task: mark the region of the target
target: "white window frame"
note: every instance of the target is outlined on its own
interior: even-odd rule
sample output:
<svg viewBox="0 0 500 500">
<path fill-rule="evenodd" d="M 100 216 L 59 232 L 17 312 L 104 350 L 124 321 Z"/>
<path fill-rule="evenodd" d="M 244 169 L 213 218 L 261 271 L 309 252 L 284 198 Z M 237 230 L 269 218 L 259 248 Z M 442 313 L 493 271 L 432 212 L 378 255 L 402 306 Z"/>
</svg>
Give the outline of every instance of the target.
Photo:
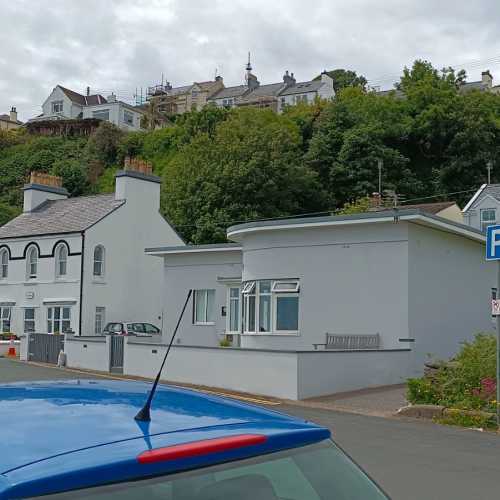
<svg viewBox="0 0 500 500">
<path fill-rule="evenodd" d="M 226 315 L 226 332 L 230 334 L 236 334 L 240 333 L 241 329 L 242 313 L 241 315 L 242 301 L 242 297 L 240 284 L 228 284 L 227 292 Z M 236 312 L 237 329 L 235 330 L 231 329 L 232 324 L 231 319 L 232 303 L 237 301 L 238 306 Z M 238 290 L 238 297 L 231 297 L 231 290 Z"/>
<path fill-rule="evenodd" d="M 106 257 L 106 253 L 104 245 L 99 244 L 94 247 L 93 258 L 93 263 L 92 270 L 94 279 L 104 279 L 106 268 L 105 263 Z M 96 275 L 96 263 L 100 263 L 100 273 Z M 96 259 L 96 251 L 101 250 L 101 256 L 100 260 Z"/>
<path fill-rule="evenodd" d="M 496 224 L 497 218 L 497 212 L 496 208 L 483 208 L 485 209 L 480 209 L 480 220 L 481 232 L 485 232 L 488 226 Z M 485 212 L 493 212 L 494 214 L 494 219 L 489 219 L 485 220 L 483 216 Z"/>
<path fill-rule="evenodd" d="M 63 331 L 64 330 L 63 325 L 64 321 L 69 323 L 69 327 L 68 331 L 72 331 L 72 307 L 67 305 L 59 305 L 55 304 L 47 307 L 47 333 L 53 334 L 58 333 L 61 334 L 68 333 Z M 64 310 L 69 310 L 69 318 L 64 318 Z M 59 317 L 57 320 L 55 317 L 55 310 L 59 308 Z M 57 323 L 59 326 L 59 330 L 57 333 L 55 327 Z"/>
<path fill-rule="evenodd" d="M 215 325 L 215 312 L 216 308 L 215 301 L 215 289 L 200 289 L 194 290 L 193 297 L 193 325 Z M 205 304 L 203 318 L 201 318 L 205 321 L 199 321 L 197 317 L 197 298 L 199 293 L 203 293 L 205 298 Z M 210 291 L 213 295 L 213 304 L 212 319 L 209 318 L 208 297 Z"/>
<path fill-rule="evenodd" d="M 12 325 L 11 326 L 12 316 L 12 307 L 10 306 L 0 306 L 0 333 L 11 333 L 11 329 Z M 8 329 L 5 328 L 5 322 L 8 322 Z"/>
<path fill-rule="evenodd" d="M 62 113 L 64 108 L 64 101 L 62 100 L 58 100 L 56 101 L 52 101 L 51 104 L 52 113 L 55 114 Z"/>
<path fill-rule="evenodd" d="M 68 265 L 68 260 L 69 254 L 67 246 L 62 243 L 57 246 L 55 254 L 55 267 L 56 279 L 61 279 L 67 277 Z M 64 272 L 61 272 L 61 265 L 64 264 Z M 60 255 L 63 253 L 64 251 L 64 255 Z"/>
<path fill-rule="evenodd" d="M 32 333 L 36 332 L 36 308 L 34 307 L 27 307 L 23 309 L 23 332 L 26 333 Z M 33 318 L 29 318 L 31 319 L 26 318 L 26 313 L 28 310 L 33 312 Z M 28 330 L 26 326 L 28 322 L 33 324 L 33 328 L 32 330 Z"/>
<path fill-rule="evenodd" d="M 102 110 L 96 110 L 92 112 L 92 118 L 99 119 L 105 121 L 110 121 L 110 110 L 108 109 L 104 109 Z M 104 118 L 101 116 L 105 115 L 106 117 Z"/>
<path fill-rule="evenodd" d="M 241 320 L 242 330 L 242 334 L 251 335 L 299 335 L 300 313 L 300 281 L 297 279 L 285 279 L 279 280 L 263 279 L 263 280 L 244 282 L 242 288 Z M 278 298 L 283 297 L 298 297 L 297 324 L 297 329 L 293 330 L 279 330 L 277 327 L 277 308 Z M 260 319 L 261 296 L 270 296 L 270 329 L 265 331 L 260 330 Z M 250 297 L 255 297 L 255 329 L 249 329 L 250 318 L 248 312 L 249 311 Z M 261 293 L 261 282 L 271 282 L 270 292 Z M 283 284 L 287 286 L 280 289 Z"/>
<path fill-rule="evenodd" d="M 38 275 L 38 267 L 39 255 L 38 248 L 32 244 L 28 249 L 26 256 L 26 276 L 27 280 L 33 280 L 37 279 Z"/>
<path fill-rule="evenodd" d="M 94 330 L 96 335 L 102 335 L 104 329 L 106 325 L 105 317 L 106 315 L 106 308 L 103 306 L 96 306 L 95 315 Z"/>
<path fill-rule="evenodd" d="M 0 280 L 4 280 L 8 278 L 9 266 L 9 253 L 7 249 L 8 248 L 4 248 L 0 250 Z"/>
<path fill-rule="evenodd" d="M 124 108 L 123 115 L 123 122 L 126 124 L 130 126 L 134 126 L 134 114 L 132 111 L 125 109 Z M 127 119 L 127 115 L 130 119 L 130 120 Z"/>
</svg>

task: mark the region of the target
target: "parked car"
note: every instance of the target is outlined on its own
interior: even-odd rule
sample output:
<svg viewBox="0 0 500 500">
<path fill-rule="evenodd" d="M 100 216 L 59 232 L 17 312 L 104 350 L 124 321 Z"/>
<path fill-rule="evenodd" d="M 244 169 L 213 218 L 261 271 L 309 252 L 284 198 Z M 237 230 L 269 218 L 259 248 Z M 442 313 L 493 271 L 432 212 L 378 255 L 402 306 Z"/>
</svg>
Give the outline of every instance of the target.
<svg viewBox="0 0 500 500">
<path fill-rule="evenodd" d="M 158 386 L 151 412 L 151 422 L 137 422 L 134 417 L 143 404 L 151 386 L 143 382 L 107 380 L 74 380 L 70 381 L 49 381 L 0 385 L 0 414 L 9 425 L 0 442 L 0 499 L 42 498 L 49 500 L 76 499 L 220 500 L 380 500 L 389 498 L 331 439 L 329 430 L 297 418 L 229 399 L 171 386 Z"/>
<path fill-rule="evenodd" d="M 148 323 L 140 322 L 109 322 L 105 327 L 103 331 L 103 335 L 114 335 L 147 336 L 157 335 L 161 335 L 161 330 L 152 324 Z"/>
</svg>

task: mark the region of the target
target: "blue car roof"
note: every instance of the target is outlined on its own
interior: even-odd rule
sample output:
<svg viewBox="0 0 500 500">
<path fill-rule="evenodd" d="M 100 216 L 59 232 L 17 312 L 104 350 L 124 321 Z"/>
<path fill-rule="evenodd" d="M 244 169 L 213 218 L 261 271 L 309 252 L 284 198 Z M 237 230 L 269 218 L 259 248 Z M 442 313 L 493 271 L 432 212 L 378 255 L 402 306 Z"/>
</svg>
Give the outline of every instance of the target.
<svg viewBox="0 0 500 500">
<path fill-rule="evenodd" d="M 75 380 L 71 381 L 49 381 L 0 385 L 0 413 L 4 427 L 0 444 L 0 498 L 20 498 L 31 495 L 60 491 L 201 467 L 229 460 L 235 460 L 321 441 L 330 437 L 328 430 L 305 421 L 272 411 L 233 400 L 173 386 L 159 386 L 153 402 L 150 423 L 136 422 L 134 417 L 143 404 L 152 385 L 142 382 L 107 380 Z M 265 442 L 228 451 L 208 453 L 202 456 L 144 464 L 137 462 L 138 455 L 151 450 L 207 440 L 244 435 L 265 436 Z"/>
</svg>

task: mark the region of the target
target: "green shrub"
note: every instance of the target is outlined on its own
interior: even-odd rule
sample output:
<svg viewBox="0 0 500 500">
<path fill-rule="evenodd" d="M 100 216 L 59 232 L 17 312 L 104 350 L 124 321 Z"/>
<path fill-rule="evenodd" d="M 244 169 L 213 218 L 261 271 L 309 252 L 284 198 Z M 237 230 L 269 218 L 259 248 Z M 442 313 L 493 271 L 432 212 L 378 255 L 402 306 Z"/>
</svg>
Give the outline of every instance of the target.
<svg viewBox="0 0 500 500">
<path fill-rule="evenodd" d="M 496 339 L 494 335 L 481 333 L 476 335 L 472 342 L 464 342 L 458 354 L 448 363 L 442 362 L 432 371 L 422 378 L 408 380 L 408 400 L 415 404 L 436 404 L 451 408 L 470 410 L 483 410 L 494 411 L 496 403 Z"/>
<path fill-rule="evenodd" d="M 478 414 L 474 415 L 464 412 L 458 409 L 449 409 L 444 416 L 435 419 L 433 420 L 439 423 L 449 425 L 454 425 L 475 428 L 496 428 L 495 416 L 482 415 Z"/>
<path fill-rule="evenodd" d="M 425 378 L 412 378 L 407 380 L 407 397 L 408 401 L 414 404 L 438 404 L 439 397 L 435 387 L 429 379 Z"/>
</svg>

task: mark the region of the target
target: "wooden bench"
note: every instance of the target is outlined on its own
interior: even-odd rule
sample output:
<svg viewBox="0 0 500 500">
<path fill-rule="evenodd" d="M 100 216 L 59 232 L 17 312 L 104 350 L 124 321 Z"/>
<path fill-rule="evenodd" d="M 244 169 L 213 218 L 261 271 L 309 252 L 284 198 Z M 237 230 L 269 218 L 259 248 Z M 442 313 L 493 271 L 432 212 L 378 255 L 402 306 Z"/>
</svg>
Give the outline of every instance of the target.
<svg viewBox="0 0 500 500">
<path fill-rule="evenodd" d="M 317 350 L 318 346 L 324 346 L 325 350 L 355 350 L 378 349 L 380 348 L 380 333 L 365 335 L 341 335 L 326 333 L 326 339 L 325 343 L 317 343 L 313 344 L 315 350 Z"/>
</svg>

